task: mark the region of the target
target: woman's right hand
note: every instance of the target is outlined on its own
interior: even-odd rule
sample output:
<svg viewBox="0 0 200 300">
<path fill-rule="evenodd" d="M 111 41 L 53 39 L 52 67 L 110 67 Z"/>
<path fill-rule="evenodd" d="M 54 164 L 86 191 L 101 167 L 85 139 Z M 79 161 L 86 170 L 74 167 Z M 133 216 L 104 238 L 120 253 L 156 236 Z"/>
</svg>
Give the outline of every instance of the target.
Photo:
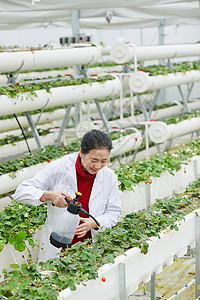
<svg viewBox="0 0 200 300">
<path fill-rule="evenodd" d="M 45 191 L 41 198 L 40 199 L 41 202 L 44 202 L 51 201 L 53 205 L 55 205 L 57 207 L 64 208 L 68 206 L 68 205 L 64 198 L 65 197 L 70 196 L 66 193 L 61 191 L 48 190 L 50 191 Z"/>
</svg>

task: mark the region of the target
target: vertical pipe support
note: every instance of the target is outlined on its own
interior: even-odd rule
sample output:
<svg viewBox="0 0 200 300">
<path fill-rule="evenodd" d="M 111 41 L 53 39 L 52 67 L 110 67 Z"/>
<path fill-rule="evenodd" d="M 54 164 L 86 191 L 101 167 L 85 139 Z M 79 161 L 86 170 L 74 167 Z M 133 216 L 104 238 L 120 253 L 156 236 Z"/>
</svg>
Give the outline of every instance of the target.
<svg viewBox="0 0 200 300">
<path fill-rule="evenodd" d="M 154 271 L 151 276 L 151 300 L 155 300 L 156 298 L 156 276 Z"/>
<path fill-rule="evenodd" d="M 125 263 L 119 263 L 118 267 L 119 273 L 119 299 L 121 300 L 125 300 L 127 299 L 126 294 L 126 280 L 125 267 Z"/>
<path fill-rule="evenodd" d="M 195 221 L 195 229 L 196 247 L 196 256 L 195 271 L 196 283 L 195 290 L 196 300 L 200 295 L 200 289 L 199 291 L 198 286 L 200 283 L 200 216 L 196 216 Z"/>
<path fill-rule="evenodd" d="M 150 184 L 148 181 L 146 185 L 145 184 L 146 188 L 146 209 L 149 210 L 150 210 L 151 200 L 151 189 Z"/>
</svg>

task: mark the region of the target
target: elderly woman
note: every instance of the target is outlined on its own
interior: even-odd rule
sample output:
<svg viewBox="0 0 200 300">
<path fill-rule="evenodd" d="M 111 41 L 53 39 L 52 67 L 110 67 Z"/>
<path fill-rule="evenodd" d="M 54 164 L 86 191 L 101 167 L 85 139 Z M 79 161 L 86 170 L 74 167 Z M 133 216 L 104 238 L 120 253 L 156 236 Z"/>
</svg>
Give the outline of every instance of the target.
<svg viewBox="0 0 200 300">
<path fill-rule="evenodd" d="M 84 209 L 96 218 L 103 229 L 115 226 L 118 222 L 121 216 L 121 204 L 118 186 L 117 176 L 112 170 L 106 167 L 112 147 L 112 142 L 108 136 L 103 132 L 98 130 L 92 130 L 83 136 L 79 153 L 75 153 L 67 155 L 51 163 L 45 168 L 36 174 L 32 179 L 26 180 L 19 185 L 15 193 L 14 199 L 19 202 L 25 204 L 40 205 L 47 201 L 47 218 L 43 229 L 42 240 L 38 260 L 43 261 L 55 257 L 59 250 L 50 243 L 49 239 L 53 228 L 61 214 L 65 213 L 67 205 L 68 205 L 64 198 L 66 196 L 75 197 L 76 190 L 83 194 L 79 199 Z M 75 235 L 72 244 L 92 237 L 97 231 L 97 225 L 93 219 L 80 213 L 80 223 L 75 230 Z"/>
</svg>

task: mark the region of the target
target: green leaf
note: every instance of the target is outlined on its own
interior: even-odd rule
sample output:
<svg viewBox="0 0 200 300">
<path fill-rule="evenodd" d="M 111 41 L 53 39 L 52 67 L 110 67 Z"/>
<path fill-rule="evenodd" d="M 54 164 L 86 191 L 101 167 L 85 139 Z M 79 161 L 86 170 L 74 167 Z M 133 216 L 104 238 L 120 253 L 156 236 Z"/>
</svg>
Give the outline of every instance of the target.
<svg viewBox="0 0 200 300">
<path fill-rule="evenodd" d="M 13 243 L 14 245 L 16 241 L 16 237 L 14 236 L 9 236 L 9 243 L 13 245 Z"/>
<path fill-rule="evenodd" d="M 36 245 L 33 239 L 31 238 L 26 239 L 28 240 L 30 246 L 35 247 L 33 246 L 37 246 Z"/>
<path fill-rule="evenodd" d="M 16 240 L 17 242 L 21 242 L 22 241 L 26 238 L 27 234 L 25 231 L 21 231 L 23 232 L 19 232 L 16 236 Z"/>
<path fill-rule="evenodd" d="M 25 250 L 26 248 L 25 242 L 17 242 L 15 245 L 15 249 L 21 252 Z"/>
<path fill-rule="evenodd" d="M 10 264 L 10 267 L 14 269 L 20 269 L 20 266 L 17 264 Z"/>
</svg>

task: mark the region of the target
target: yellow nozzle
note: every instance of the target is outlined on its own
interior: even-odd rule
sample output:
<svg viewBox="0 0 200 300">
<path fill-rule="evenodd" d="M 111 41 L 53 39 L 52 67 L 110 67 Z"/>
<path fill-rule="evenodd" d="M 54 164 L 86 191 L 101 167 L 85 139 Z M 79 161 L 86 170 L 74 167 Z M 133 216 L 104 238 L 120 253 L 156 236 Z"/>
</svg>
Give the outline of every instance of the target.
<svg viewBox="0 0 200 300">
<path fill-rule="evenodd" d="M 83 195 L 81 193 L 77 191 L 76 194 L 76 195 L 81 196 Z"/>
</svg>

